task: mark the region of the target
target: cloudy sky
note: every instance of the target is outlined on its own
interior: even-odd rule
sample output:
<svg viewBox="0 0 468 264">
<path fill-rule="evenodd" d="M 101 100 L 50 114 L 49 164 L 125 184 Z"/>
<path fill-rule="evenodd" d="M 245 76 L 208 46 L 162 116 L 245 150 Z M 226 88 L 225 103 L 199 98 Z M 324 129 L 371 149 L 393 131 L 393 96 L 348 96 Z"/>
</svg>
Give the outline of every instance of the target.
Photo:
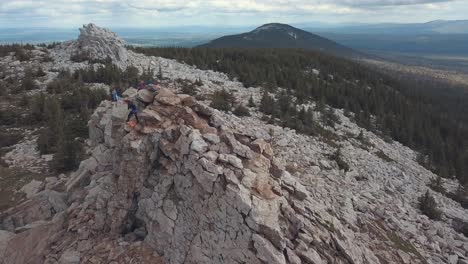
<svg viewBox="0 0 468 264">
<path fill-rule="evenodd" d="M 0 0 L 0 27 L 60 27 L 67 28 L 78 27 L 83 24 L 93 22 L 101 26 L 116 27 L 159 27 L 196 25 L 231 26 L 239 26 L 256 25 L 269 22 L 298 23 L 312 22 L 337 23 L 420 22 L 441 19 L 468 19 L 468 0 L 65 0 L 61 1 L 53 0 Z"/>
</svg>

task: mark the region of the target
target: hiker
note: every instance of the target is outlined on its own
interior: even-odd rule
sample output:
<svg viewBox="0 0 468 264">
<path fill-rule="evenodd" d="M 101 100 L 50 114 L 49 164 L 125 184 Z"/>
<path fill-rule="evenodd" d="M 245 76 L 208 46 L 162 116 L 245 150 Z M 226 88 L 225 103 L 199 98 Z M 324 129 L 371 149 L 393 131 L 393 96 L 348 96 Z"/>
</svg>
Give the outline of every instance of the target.
<svg viewBox="0 0 468 264">
<path fill-rule="evenodd" d="M 145 82 L 143 80 L 139 80 L 141 81 L 138 83 L 137 89 L 138 91 L 144 89 L 145 87 Z"/>
<path fill-rule="evenodd" d="M 129 122 L 132 116 L 135 116 L 137 123 L 139 123 L 139 119 L 137 113 L 137 108 L 135 104 L 130 100 L 125 100 L 125 104 L 126 102 L 128 106 L 128 108 L 130 111 L 129 115 L 128 113 L 128 117 L 126 121 L 127 122 Z"/>
<path fill-rule="evenodd" d="M 114 88 L 111 93 L 112 101 L 113 102 L 117 102 L 120 98 L 116 89 Z"/>
</svg>

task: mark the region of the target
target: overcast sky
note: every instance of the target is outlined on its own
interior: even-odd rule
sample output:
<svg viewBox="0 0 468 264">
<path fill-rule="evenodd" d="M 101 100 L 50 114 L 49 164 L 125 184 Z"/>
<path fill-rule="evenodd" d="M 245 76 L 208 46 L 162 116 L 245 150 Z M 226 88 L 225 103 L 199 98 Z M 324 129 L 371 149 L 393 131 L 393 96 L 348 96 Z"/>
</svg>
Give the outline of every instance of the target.
<svg viewBox="0 0 468 264">
<path fill-rule="evenodd" d="M 0 0 L 0 27 L 53 27 L 76 28 L 86 23 L 93 22 L 101 26 L 114 27 L 156 27 L 206 25 L 221 26 L 236 26 L 257 25 L 270 22 L 295 23 L 313 22 L 334 23 L 423 22 L 440 19 L 468 19 L 468 0 L 66 0 L 62 1 L 52 0 Z"/>
</svg>

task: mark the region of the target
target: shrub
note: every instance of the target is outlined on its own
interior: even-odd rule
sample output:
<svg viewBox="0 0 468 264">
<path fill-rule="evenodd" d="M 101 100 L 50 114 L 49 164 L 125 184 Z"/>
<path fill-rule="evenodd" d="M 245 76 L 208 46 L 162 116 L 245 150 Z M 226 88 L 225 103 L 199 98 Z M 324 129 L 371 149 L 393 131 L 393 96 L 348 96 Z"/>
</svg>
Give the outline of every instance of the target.
<svg viewBox="0 0 468 264">
<path fill-rule="evenodd" d="M 18 122 L 20 118 L 20 116 L 17 112 L 13 111 L 5 110 L 0 110 L 0 124 L 5 125 L 12 125 Z"/>
<path fill-rule="evenodd" d="M 460 204 L 463 208 L 468 209 L 468 190 L 466 186 L 460 184 L 455 192 L 449 193 L 446 195 L 450 198 L 455 201 L 460 203 Z"/>
<path fill-rule="evenodd" d="M 419 164 L 425 168 L 428 169 L 430 168 L 429 159 L 427 155 L 421 152 L 417 154 L 416 160 L 418 163 Z"/>
<path fill-rule="evenodd" d="M 91 56 L 87 55 L 88 59 L 90 64 L 110 64 L 112 63 L 112 59 L 108 56 L 107 55 L 106 59 L 94 59 L 88 58 Z"/>
<path fill-rule="evenodd" d="M 55 150 L 55 146 L 54 142 L 53 133 L 48 127 L 40 132 L 39 136 L 37 140 L 37 148 L 41 154 L 50 154 L 54 152 Z"/>
<path fill-rule="evenodd" d="M 196 83 L 191 83 L 191 82 L 187 80 L 183 80 L 179 79 L 178 82 L 181 83 L 182 88 L 181 89 L 181 93 L 186 94 L 193 96 L 195 96 L 199 93 L 198 86 Z"/>
<path fill-rule="evenodd" d="M 76 62 L 83 62 L 88 60 L 89 58 L 89 54 L 85 52 L 79 52 L 75 54 L 74 54 L 70 57 L 71 61 Z"/>
<path fill-rule="evenodd" d="M 143 81 L 147 81 L 154 82 L 155 81 L 154 76 L 154 71 L 149 65 L 148 68 L 145 70 L 144 71 L 141 76 L 140 79 L 145 80 Z"/>
<path fill-rule="evenodd" d="M 54 80 L 48 83 L 46 88 L 48 93 L 55 94 L 61 93 L 67 90 L 68 84 L 68 83 L 60 79 L 54 79 Z"/>
<path fill-rule="evenodd" d="M 241 117 L 244 116 L 250 116 L 250 114 L 249 109 L 244 106 L 245 105 L 240 104 L 240 105 L 236 107 L 233 113 L 237 116 Z"/>
<path fill-rule="evenodd" d="M 52 166 L 57 172 L 65 172 L 70 171 L 76 169 L 79 165 L 84 153 L 83 147 L 80 141 L 68 138 L 58 143 L 57 148 L 57 152 L 53 155 Z"/>
<path fill-rule="evenodd" d="M 335 124 L 340 122 L 339 117 L 337 116 L 332 108 L 329 108 L 324 111 L 323 111 L 321 116 L 322 118 L 322 122 L 326 125 L 330 127 L 335 128 Z"/>
<path fill-rule="evenodd" d="M 194 84 L 195 85 L 199 87 L 203 86 L 203 83 L 201 79 L 199 77 L 199 80 L 198 78 Z"/>
<path fill-rule="evenodd" d="M 62 43 L 59 42 L 53 42 L 49 44 L 47 44 L 46 48 L 48 49 L 52 49 L 56 47 Z"/>
<path fill-rule="evenodd" d="M 77 87 L 65 96 L 62 96 L 61 101 L 62 106 L 64 110 L 68 112 L 79 113 L 83 111 L 87 111 L 90 109 L 94 109 L 104 100 L 109 96 L 104 89 L 92 89 L 85 87 Z"/>
<path fill-rule="evenodd" d="M 441 218 L 442 213 L 439 209 L 434 197 L 430 194 L 429 189 L 426 193 L 419 198 L 419 207 L 423 214 L 434 220 L 440 220 Z"/>
<path fill-rule="evenodd" d="M 429 187 L 433 190 L 440 193 L 444 194 L 446 191 L 443 185 L 442 177 L 440 176 L 436 176 L 438 177 L 433 178 L 429 184 Z"/>
<path fill-rule="evenodd" d="M 116 65 L 112 64 L 105 64 L 100 66 L 95 70 L 93 65 L 89 65 L 88 69 L 81 69 L 74 72 L 73 77 L 75 80 L 79 81 L 81 80 L 86 83 L 104 83 L 110 85 L 117 83 L 122 82 L 122 78 L 124 75 L 122 71 Z"/>
<path fill-rule="evenodd" d="M 44 55 L 44 57 L 42 58 L 42 62 L 44 63 L 51 62 L 53 61 L 52 57 L 48 54 Z"/>
<path fill-rule="evenodd" d="M 41 66 L 40 65 L 35 74 L 36 77 L 42 77 L 46 75 L 46 74 Z"/>
<path fill-rule="evenodd" d="M 195 85 L 183 85 L 181 91 L 183 94 L 187 94 L 192 96 L 196 96 L 199 92 L 199 91 L 196 87 Z"/>
<path fill-rule="evenodd" d="M 274 98 L 268 94 L 269 93 L 265 90 L 263 93 L 262 98 L 260 104 L 259 110 L 264 113 L 268 115 L 272 115 L 274 114 L 276 109 L 275 108 L 276 103 Z"/>
<path fill-rule="evenodd" d="M 45 115 L 44 113 L 46 96 L 42 93 L 35 95 L 34 96 L 29 102 L 29 107 L 31 120 L 36 122 L 40 122 L 45 120 Z"/>
<path fill-rule="evenodd" d="M 163 80 L 164 77 L 162 71 L 161 65 L 159 65 L 159 68 L 157 76 L 158 80 Z"/>
<path fill-rule="evenodd" d="M 216 109 L 224 111 L 231 111 L 232 107 L 234 103 L 234 96 L 230 93 L 224 89 L 219 91 L 214 92 L 210 106 Z"/>
<path fill-rule="evenodd" d="M 361 143 L 361 147 L 364 149 L 369 150 L 373 145 L 370 141 L 364 134 L 362 130 L 361 130 L 357 138 L 356 139 Z"/>
<path fill-rule="evenodd" d="M 15 57 L 20 61 L 27 61 L 31 59 L 31 57 L 28 51 L 25 49 L 21 47 L 20 47 L 16 50 Z"/>
<path fill-rule="evenodd" d="M 256 107 L 256 105 L 254 101 L 252 94 L 249 99 L 248 104 L 247 106 L 250 107 Z"/>
<path fill-rule="evenodd" d="M 350 169 L 350 167 L 347 162 L 343 160 L 342 156 L 341 149 L 337 149 L 331 156 L 330 158 L 336 162 L 340 170 L 345 170 L 343 171 L 348 172 Z"/>
<path fill-rule="evenodd" d="M 47 121 L 47 125 L 46 129 L 42 130 L 37 141 L 39 151 L 43 154 L 48 154 L 52 153 L 56 151 L 57 144 L 63 139 L 64 135 L 64 119 L 63 110 L 61 106 L 60 102 L 57 97 L 53 97 L 46 100 L 44 106 L 44 115 Z"/>
<path fill-rule="evenodd" d="M 139 79 L 139 71 L 136 67 L 132 66 L 128 66 L 130 67 L 127 67 L 123 74 L 123 76 L 122 81 L 127 84 L 129 84 L 126 86 L 134 85 L 138 83 Z"/>
<path fill-rule="evenodd" d="M 38 88 L 36 84 L 35 85 L 34 74 L 31 69 L 26 69 L 24 78 L 22 79 L 21 88 L 21 89 L 26 91 L 33 90 Z"/>
<path fill-rule="evenodd" d="M 74 90 L 75 86 L 80 83 L 73 79 L 69 71 L 61 71 L 57 77 L 53 80 L 47 84 L 47 90 L 49 93 L 56 94 L 62 93 L 67 91 Z"/>
</svg>

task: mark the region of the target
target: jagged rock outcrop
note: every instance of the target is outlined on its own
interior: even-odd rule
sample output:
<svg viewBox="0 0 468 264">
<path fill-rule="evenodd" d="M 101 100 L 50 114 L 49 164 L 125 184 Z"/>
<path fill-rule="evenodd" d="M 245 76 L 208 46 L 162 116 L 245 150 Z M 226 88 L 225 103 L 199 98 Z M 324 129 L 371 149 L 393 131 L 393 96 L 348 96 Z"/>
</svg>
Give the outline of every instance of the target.
<svg viewBox="0 0 468 264">
<path fill-rule="evenodd" d="M 91 23 L 80 28 L 80 34 L 77 40 L 64 43 L 56 49 L 56 54 L 58 58 L 58 61 L 65 59 L 66 60 L 71 60 L 103 62 L 109 60 L 122 69 L 125 69 L 128 65 L 129 55 L 124 45 L 124 41 L 118 37 L 115 33 L 107 29 L 99 27 Z"/>
<path fill-rule="evenodd" d="M 89 58 L 95 60 L 100 60 L 104 61 L 109 58 L 114 63 L 118 65 L 126 62 L 128 58 L 127 51 L 124 46 L 124 42 L 113 32 L 107 29 L 101 28 L 91 23 L 80 28 L 80 34 L 78 39 L 75 43 L 76 53 L 80 53 L 85 55 Z"/>
<path fill-rule="evenodd" d="M 31 226 L 8 238 L 3 259 L 8 263 L 20 263 L 31 256 L 52 263 L 65 259 L 106 262 L 117 261 L 121 255 L 113 253 L 139 249 L 149 254 L 142 256 L 162 260 L 166 263 L 324 263 L 373 263 L 375 257 L 369 250 L 356 247 L 351 238 L 328 232 L 326 227 L 333 225 L 339 230 L 341 223 L 318 222 L 308 207 L 310 198 L 304 186 L 276 163 L 271 146 L 266 140 L 235 133 L 225 126 L 215 110 L 197 102 L 193 97 L 175 94 L 164 88 L 141 114 L 142 123 L 129 133 L 125 133 L 126 104 L 103 102 L 93 115 L 89 124 L 92 145 L 94 149 L 90 158 L 82 162 L 80 169 L 65 183 L 68 194 L 68 209 L 60 208 L 55 215 L 45 215 L 27 223 Z M 23 251 L 29 244 L 22 246 L 17 242 L 26 237 L 38 245 Z M 15 221 L 11 221 L 8 230 L 15 231 Z M 96 251 L 101 247 L 107 248 L 102 254 Z"/>
</svg>

